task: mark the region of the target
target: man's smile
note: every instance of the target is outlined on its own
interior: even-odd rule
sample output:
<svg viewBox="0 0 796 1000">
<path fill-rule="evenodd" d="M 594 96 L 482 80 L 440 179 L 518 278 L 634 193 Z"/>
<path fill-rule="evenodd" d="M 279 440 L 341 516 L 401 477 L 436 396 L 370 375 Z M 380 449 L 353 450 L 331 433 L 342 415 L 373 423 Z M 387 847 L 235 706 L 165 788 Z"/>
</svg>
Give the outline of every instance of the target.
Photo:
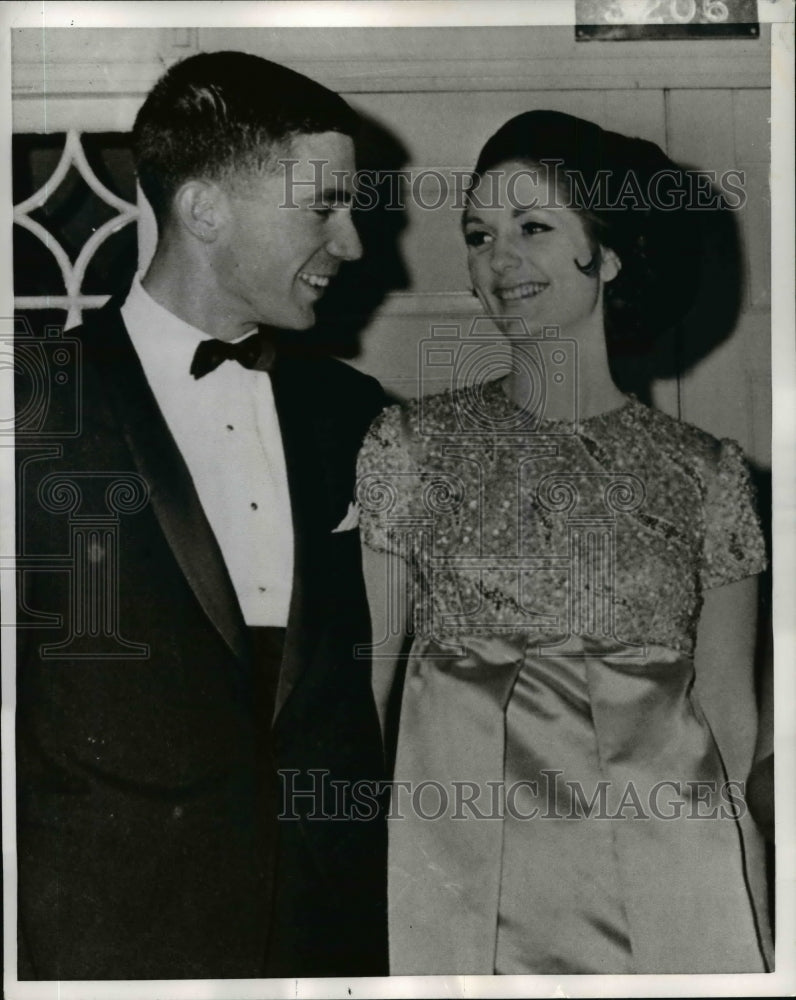
<svg viewBox="0 0 796 1000">
<path fill-rule="evenodd" d="M 333 275 L 329 274 L 318 274 L 307 272 L 299 272 L 298 277 L 300 279 L 318 293 L 322 292 L 328 286 Z"/>
</svg>

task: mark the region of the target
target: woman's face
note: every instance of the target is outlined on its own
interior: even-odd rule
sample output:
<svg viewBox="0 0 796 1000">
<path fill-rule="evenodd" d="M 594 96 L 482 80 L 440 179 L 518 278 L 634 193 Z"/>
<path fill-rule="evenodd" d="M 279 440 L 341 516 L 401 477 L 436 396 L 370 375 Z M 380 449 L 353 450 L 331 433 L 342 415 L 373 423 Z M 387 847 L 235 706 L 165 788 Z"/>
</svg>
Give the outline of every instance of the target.
<svg viewBox="0 0 796 1000">
<path fill-rule="evenodd" d="M 518 161 L 510 161 L 502 164 L 479 179 L 471 193 L 464 221 L 464 231 L 471 282 L 486 313 L 494 317 L 522 317 L 531 332 L 540 332 L 543 326 L 555 326 L 569 336 L 602 324 L 602 285 L 617 275 L 620 265 L 614 252 L 600 247 L 596 271 L 585 276 L 575 264 L 588 265 L 598 248 L 591 244 L 580 215 L 563 206 L 543 167 L 536 168 Z"/>
</svg>

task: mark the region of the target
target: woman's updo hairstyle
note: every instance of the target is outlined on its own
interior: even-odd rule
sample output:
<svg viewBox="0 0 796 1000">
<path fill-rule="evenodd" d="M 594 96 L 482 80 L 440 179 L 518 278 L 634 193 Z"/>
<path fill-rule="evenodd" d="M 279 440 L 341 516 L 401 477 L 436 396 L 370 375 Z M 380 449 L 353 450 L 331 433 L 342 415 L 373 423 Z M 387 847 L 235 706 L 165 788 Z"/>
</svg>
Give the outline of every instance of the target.
<svg viewBox="0 0 796 1000">
<path fill-rule="evenodd" d="M 510 119 L 485 143 L 474 170 L 478 177 L 510 160 L 520 161 L 531 167 L 543 167 L 551 179 L 557 178 L 559 203 L 580 213 L 595 249 L 598 243 L 615 251 L 622 263 L 621 272 L 603 289 L 608 348 L 623 354 L 643 353 L 651 338 L 672 326 L 684 316 L 696 296 L 699 278 L 700 230 L 688 210 L 689 200 L 686 174 L 652 142 L 607 131 L 595 124 L 564 113 L 540 110 L 527 112 Z"/>
</svg>

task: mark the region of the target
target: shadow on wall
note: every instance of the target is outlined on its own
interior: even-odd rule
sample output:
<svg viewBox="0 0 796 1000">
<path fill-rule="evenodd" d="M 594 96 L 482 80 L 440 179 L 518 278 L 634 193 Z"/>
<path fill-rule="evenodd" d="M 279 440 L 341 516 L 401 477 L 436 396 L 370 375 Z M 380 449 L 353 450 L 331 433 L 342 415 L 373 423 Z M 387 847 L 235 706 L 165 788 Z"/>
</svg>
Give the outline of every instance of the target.
<svg viewBox="0 0 796 1000">
<path fill-rule="evenodd" d="M 651 401 L 651 385 L 654 380 L 670 378 L 686 373 L 732 335 L 740 315 L 744 289 L 744 271 L 738 223 L 735 212 L 727 207 L 715 189 L 717 208 L 692 210 L 693 232 L 699 243 L 698 253 L 692 254 L 689 248 L 683 248 L 683 268 L 697 268 L 696 296 L 689 310 L 679 323 L 648 341 L 645 348 L 623 351 L 621 345 L 611 354 L 611 367 L 616 382 L 624 391 L 633 393 L 649 405 Z"/>
</svg>

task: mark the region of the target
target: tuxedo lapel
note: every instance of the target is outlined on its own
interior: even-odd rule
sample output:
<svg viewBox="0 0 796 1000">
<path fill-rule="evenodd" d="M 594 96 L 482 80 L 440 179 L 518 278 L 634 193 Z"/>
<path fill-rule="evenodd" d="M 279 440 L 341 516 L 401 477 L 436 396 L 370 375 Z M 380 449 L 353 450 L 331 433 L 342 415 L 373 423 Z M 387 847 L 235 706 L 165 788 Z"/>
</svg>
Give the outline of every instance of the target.
<svg viewBox="0 0 796 1000">
<path fill-rule="evenodd" d="M 241 610 L 218 544 L 202 508 L 185 462 L 158 407 L 118 310 L 106 307 L 98 316 L 87 337 L 87 348 L 98 360 L 109 407 L 122 431 L 137 469 L 149 486 L 152 506 L 163 533 L 185 577 L 205 612 L 234 654 L 244 662 L 249 662 L 248 637 Z"/>
<path fill-rule="evenodd" d="M 283 445 L 291 504 L 294 540 L 294 576 L 282 666 L 275 700 L 274 719 L 278 715 L 311 658 L 312 650 L 317 640 L 319 623 L 319 567 L 314 564 L 314 558 L 324 551 L 325 535 L 329 530 L 329 504 L 325 461 L 311 400 L 306 399 L 306 386 L 302 386 L 301 371 L 296 372 L 292 361 L 282 360 L 277 363 L 271 376 Z"/>
</svg>

